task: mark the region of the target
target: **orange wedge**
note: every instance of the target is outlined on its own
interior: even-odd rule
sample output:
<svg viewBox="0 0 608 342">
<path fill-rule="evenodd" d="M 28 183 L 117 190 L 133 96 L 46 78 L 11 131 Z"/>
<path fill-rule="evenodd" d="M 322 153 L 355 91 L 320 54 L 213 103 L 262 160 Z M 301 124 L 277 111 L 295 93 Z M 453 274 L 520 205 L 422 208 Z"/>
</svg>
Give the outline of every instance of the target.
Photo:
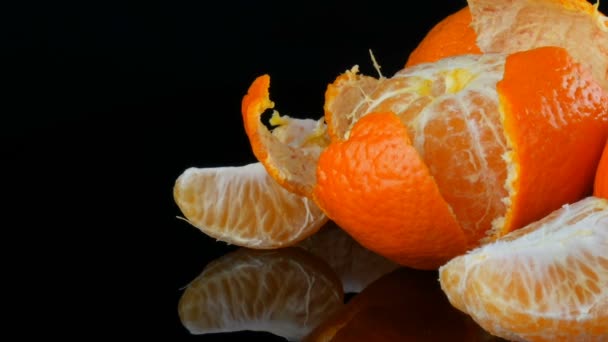
<svg viewBox="0 0 608 342">
<path fill-rule="evenodd" d="M 284 247 L 295 244 L 316 232 L 327 220 L 326 215 L 311 200 L 288 191 L 274 181 L 259 162 L 241 167 L 191 168 L 184 171 L 177 179 L 174 186 L 174 199 L 188 222 L 210 236 L 228 243 L 252 248 L 265 249 Z"/>
<path fill-rule="evenodd" d="M 313 329 L 343 305 L 342 287 L 335 273 L 321 260 L 298 248 L 288 248 L 279 250 L 267 251 L 241 249 L 210 263 L 201 274 L 186 288 L 179 302 L 179 316 L 184 326 L 193 334 L 204 334 L 230 332 L 245 330 L 269 332 L 292 341 L 299 341 Z"/>
<path fill-rule="evenodd" d="M 566 205 L 541 220 L 509 234 L 498 240 L 457 257 L 439 269 L 441 286 L 454 306 L 469 315 L 486 330 L 493 334 L 509 340 L 528 341 L 608 341 L 608 257 L 608 200 L 593 197 L 589 197 L 570 205 Z"/>
</svg>

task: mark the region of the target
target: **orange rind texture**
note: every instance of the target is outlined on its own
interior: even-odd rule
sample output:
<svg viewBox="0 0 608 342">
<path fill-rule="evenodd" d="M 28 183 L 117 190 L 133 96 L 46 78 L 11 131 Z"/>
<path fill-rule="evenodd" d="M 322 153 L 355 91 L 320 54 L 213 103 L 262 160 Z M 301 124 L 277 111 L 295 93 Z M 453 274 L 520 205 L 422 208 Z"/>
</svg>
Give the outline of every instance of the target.
<svg viewBox="0 0 608 342">
<path fill-rule="evenodd" d="M 480 54 L 482 53 L 476 43 L 477 36 L 475 30 L 470 26 L 472 20 L 470 10 L 467 6 L 443 19 L 430 30 L 416 48 L 410 54 L 405 67 L 410 67 L 422 63 L 430 63 L 447 57 L 465 54 Z"/>
<path fill-rule="evenodd" d="M 596 172 L 594 186 L 594 196 L 600 197 L 608 199 L 608 139 L 604 148 L 603 153 Z"/>
<path fill-rule="evenodd" d="M 451 210 L 442 197 L 428 169 L 411 143 L 406 129 L 394 113 L 373 113 L 362 118 L 355 125 L 346 141 L 332 143 L 321 155 L 318 165 L 317 184 L 314 191 L 314 198 L 327 215 L 365 247 L 401 264 L 424 269 L 436 268 L 454 256 L 465 251 L 466 243 L 464 234 Z"/>
<path fill-rule="evenodd" d="M 504 117 L 504 127 L 512 152 L 507 157 L 514 169 L 508 184 L 513 190 L 505 224 L 505 232 L 516 229 L 545 216 L 565 203 L 573 203 L 592 193 L 596 168 L 608 135 L 608 95 L 592 77 L 590 73 L 574 60 L 564 48 L 546 47 L 513 54 L 508 57 L 503 78 L 497 85 Z"/>
</svg>

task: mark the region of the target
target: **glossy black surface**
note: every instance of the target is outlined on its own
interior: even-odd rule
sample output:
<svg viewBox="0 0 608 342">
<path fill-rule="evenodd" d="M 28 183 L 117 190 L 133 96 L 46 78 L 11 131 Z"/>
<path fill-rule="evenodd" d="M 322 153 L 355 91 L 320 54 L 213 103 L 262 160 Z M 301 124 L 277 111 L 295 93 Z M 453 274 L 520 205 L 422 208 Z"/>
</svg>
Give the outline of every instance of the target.
<svg viewBox="0 0 608 342">
<path fill-rule="evenodd" d="M 283 339 L 263 332 L 194 336 L 182 325 L 177 310 L 183 287 L 198 276 L 209 263 L 238 248 L 218 242 L 175 217 L 180 214 L 172 198 L 172 183 L 186 167 L 237 166 L 255 161 L 241 124 L 240 102 L 252 79 L 265 72 L 272 76 L 271 94 L 283 114 L 321 117 L 324 89 L 338 74 L 358 63 L 364 73 L 375 74 L 367 49 L 372 49 L 386 76 L 402 68 L 410 52 L 436 22 L 465 5 L 465 1 L 420 1 L 414 10 L 411 3 L 328 1 L 322 3 L 266 1 L 214 2 L 146 1 L 11 4 L 2 12 L 5 38 L 2 45 L 4 61 L 2 80 L 7 89 L 3 94 L 0 127 L 5 219 L 3 226 L 8 260 L 6 283 L 16 304 L 10 311 L 14 327 L 23 335 L 42 334 L 47 337 L 125 337 L 207 341 L 259 337 L 270 341 Z"/>
</svg>

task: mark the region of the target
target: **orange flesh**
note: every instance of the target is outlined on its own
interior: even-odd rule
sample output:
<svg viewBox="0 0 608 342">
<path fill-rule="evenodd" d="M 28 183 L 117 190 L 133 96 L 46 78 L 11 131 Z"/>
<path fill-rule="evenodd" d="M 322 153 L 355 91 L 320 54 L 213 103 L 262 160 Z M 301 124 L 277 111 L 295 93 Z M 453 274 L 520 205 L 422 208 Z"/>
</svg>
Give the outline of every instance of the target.
<svg viewBox="0 0 608 342">
<path fill-rule="evenodd" d="M 478 323 L 493 334 L 512 340 L 547 341 L 570 340 L 585 340 L 602 341 L 608 337 L 608 302 L 606 302 L 608 285 L 608 229 L 608 201 L 597 198 L 589 197 L 552 213 L 541 220 L 509 234 L 492 244 L 488 244 L 455 259 L 440 268 L 441 285 L 453 305 L 472 316 Z"/>
</svg>

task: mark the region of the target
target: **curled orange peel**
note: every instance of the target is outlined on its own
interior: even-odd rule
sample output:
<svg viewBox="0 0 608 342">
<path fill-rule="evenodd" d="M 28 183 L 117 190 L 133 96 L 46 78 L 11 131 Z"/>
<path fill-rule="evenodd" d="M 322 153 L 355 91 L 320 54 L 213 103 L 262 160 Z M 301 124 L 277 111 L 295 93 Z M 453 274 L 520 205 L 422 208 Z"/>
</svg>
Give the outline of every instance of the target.
<svg viewBox="0 0 608 342">
<path fill-rule="evenodd" d="M 265 110 L 274 109 L 274 102 L 270 100 L 269 90 L 270 84 L 270 77 L 264 74 L 255 79 L 242 101 L 242 113 L 245 130 L 250 142 L 254 155 L 264 166 L 270 175 L 280 184 L 288 190 L 299 195 L 309 197 L 316 182 L 316 162 L 320 153 L 328 143 L 325 122 L 321 119 L 317 120 L 292 118 L 288 116 L 282 116 L 275 110 L 269 124 L 277 126 L 270 131 L 260 119 Z"/>
</svg>

